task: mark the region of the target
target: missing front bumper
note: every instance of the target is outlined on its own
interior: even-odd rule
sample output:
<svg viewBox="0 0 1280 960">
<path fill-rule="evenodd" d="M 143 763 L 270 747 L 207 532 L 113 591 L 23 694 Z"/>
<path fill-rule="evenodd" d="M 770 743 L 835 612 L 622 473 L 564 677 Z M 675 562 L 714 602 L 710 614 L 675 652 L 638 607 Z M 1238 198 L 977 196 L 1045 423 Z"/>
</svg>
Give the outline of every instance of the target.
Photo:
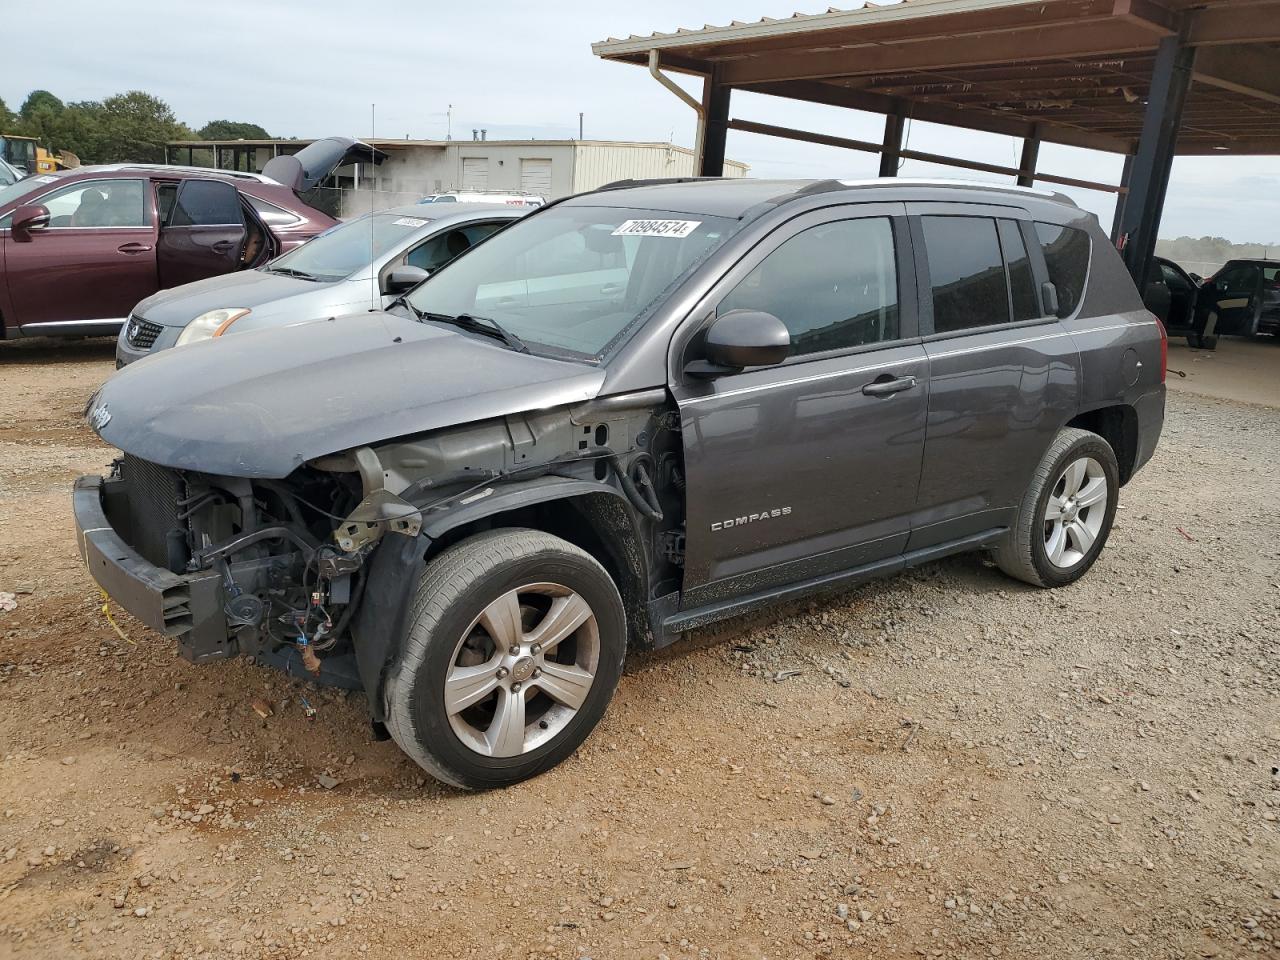
<svg viewBox="0 0 1280 960">
<path fill-rule="evenodd" d="M 179 575 L 153 565 L 130 546 L 113 525 L 112 516 L 120 517 L 122 496 L 118 480 L 86 475 L 77 480 L 73 494 L 73 506 L 80 554 L 96 582 L 122 607 L 152 629 L 177 640 L 181 656 L 196 663 L 235 656 L 238 651 L 235 638 L 230 636 L 224 611 L 221 578 L 213 572 Z"/>
</svg>

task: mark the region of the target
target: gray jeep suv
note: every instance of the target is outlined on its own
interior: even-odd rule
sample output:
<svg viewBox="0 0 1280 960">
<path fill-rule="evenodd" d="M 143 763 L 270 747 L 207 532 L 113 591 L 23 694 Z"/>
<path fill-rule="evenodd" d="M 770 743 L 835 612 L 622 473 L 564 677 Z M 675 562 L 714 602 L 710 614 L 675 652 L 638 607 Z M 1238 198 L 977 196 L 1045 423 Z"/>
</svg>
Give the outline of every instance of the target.
<svg viewBox="0 0 1280 960">
<path fill-rule="evenodd" d="M 82 477 L 73 496 L 82 552 L 94 577 L 119 603 L 197 662 L 246 654 L 299 675 L 364 691 L 374 725 L 437 778 L 471 789 L 513 784 L 568 757 L 603 715 L 629 650 L 665 646 L 693 627 L 969 550 L 988 550 L 1008 575 L 1045 588 L 1069 584 L 1093 566 L 1108 537 L 1121 488 L 1151 456 L 1163 424 L 1166 340 L 1094 218 L 1052 193 L 967 184 L 729 181 L 627 182 L 550 204 L 481 243 L 384 311 L 266 330 L 170 352 L 116 374 L 91 400 L 86 416 L 102 438 L 124 452 L 109 477 Z"/>
</svg>

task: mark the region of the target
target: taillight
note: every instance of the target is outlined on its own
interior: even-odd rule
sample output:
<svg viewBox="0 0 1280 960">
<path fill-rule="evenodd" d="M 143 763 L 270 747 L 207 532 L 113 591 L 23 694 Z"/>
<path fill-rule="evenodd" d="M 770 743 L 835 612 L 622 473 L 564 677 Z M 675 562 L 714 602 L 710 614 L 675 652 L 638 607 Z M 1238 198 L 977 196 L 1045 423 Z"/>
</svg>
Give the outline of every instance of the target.
<svg viewBox="0 0 1280 960">
<path fill-rule="evenodd" d="M 1160 336 L 1160 384 L 1166 381 L 1168 365 L 1168 346 L 1169 342 L 1167 330 L 1161 320 L 1153 314 L 1153 318 L 1158 328 Z"/>
</svg>

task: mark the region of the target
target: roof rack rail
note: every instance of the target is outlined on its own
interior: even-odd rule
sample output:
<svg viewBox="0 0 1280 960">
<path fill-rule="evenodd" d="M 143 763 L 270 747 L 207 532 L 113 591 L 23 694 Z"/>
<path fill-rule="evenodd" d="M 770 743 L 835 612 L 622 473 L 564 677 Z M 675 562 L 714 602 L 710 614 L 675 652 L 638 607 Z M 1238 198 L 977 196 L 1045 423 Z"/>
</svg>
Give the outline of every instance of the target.
<svg viewBox="0 0 1280 960">
<path fill-rule="evenodd" d="M 1038 188 L 970 180 L 941 178 L 912 178 L 884 177 L 865 179 L 830 179 L 813 182 L 797 191 L 796 196 L 808 195 L 856 187 L 937 186 L 995 192 L 1012 193 L 1028 193 L 1074 206 L 1078 206 L 1072 198 L 1060 192 Z"/>
<path fill-rule="evenodd" d="M 694 182 L 717 181 L 736 178 L 690 176 L 686 177 L 627 179 L 616 181 L 602 185 L 589 192 L 600 192 L 642 186 L 664 185 Z"/>
</svg>

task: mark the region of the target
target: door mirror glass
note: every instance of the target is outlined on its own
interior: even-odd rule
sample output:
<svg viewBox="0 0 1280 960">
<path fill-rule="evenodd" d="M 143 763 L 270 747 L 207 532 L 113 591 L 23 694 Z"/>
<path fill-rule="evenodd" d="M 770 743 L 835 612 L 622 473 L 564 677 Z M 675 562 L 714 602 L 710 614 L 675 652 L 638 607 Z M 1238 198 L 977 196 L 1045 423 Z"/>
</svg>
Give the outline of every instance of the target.
<svg viewBox="0 0 1280 960">
<path fill-rule="evenodd" d="M 791 336 L 785 324 L 776 316 L 759 310 L 740 309 L 730 311 L 716 318 L 706 332 L 705 345 L 706 360 L 714 368 L 706 372 L 722 372 L 778 364 L 787 359 L 791 346 Z"/>
<path fill-rule="evenodd" d="M 1044 315 L 1050 317 L 1059 316 L 1059 300 L 1056 285 L 1051 281 L 1046 281 L 1041 284 L 1041 298 L 1044 311 Z"/>
<path fill-rule="evenodd" d="M 405 265 L 392 269 L 383 282 L 383 293 L 389 295 L 400 295 L 416 286 L 429 276 L 430 271 L 414 266 Z"/>
<path fill-rule="evenodd" d="M 19 207 L 13 212 L 10 225 L 13 233 L 14 239 L 18 241 L 29 241 L 32 234 L 46 229 L 50 223 L 50 211 L 43 205 L 34 204 Z"/>
</svg>

